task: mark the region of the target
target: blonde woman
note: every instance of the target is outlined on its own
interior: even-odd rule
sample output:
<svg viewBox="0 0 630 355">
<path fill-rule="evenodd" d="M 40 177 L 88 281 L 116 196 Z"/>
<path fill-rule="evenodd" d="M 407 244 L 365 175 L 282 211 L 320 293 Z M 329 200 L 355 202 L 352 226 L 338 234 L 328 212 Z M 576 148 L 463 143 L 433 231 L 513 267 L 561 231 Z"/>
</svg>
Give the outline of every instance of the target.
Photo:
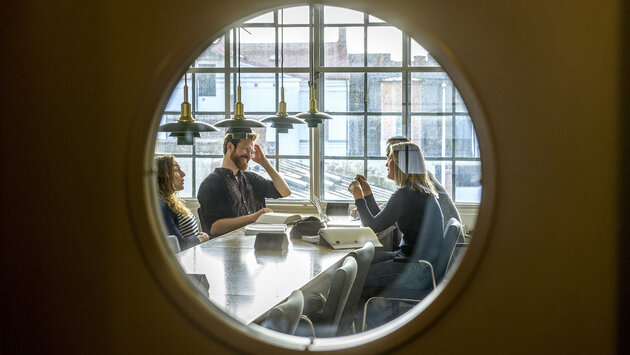
<svg viewBox="0 0 630 355">
<path fill-rule="evenodd" d="M 443 225 L 442 214 L 437 199 L 437 195 L 434 186 L 429 177 L 421 150 L 417 145 L 411 142 L 405 142 L 392 145 L 386 164 L 389 179 L 395 181 L 398 188 L 392 195 L 381 211 L 372 194 L 370 186 L 362 176 L 358 176 L 353 180 L 348 188 L 354 197 L 357 210 L 363 225 L 371 228 L 377 233 L 396 223 L 402 234 L 399 249 L 393 252 L 383 252 L 375 255 L 374 263 L 390 260 L 396 258 L 406 258 L 411 257 L 425 259 L 434 264 L 437 259 L 441 245 Z M 422 228 L 424 233 L 420 239 Z"/>
<path fill-rule="evenodd" d="M 157 156 L 155 160 L 158 170 L 158 183 L 160 199 L 160 205 L 165 223 L 168 229 L 168 233 L 177 237 L 181 249 L 184 250 L 210 239 L 206 233 L 200 233 L 196 219 L 189 209 L 185 206 L 184 201 L 178 196 L 178 192 L 184 189 L 184 177 L 186 175 L 172 155 Z"/>
</svg>

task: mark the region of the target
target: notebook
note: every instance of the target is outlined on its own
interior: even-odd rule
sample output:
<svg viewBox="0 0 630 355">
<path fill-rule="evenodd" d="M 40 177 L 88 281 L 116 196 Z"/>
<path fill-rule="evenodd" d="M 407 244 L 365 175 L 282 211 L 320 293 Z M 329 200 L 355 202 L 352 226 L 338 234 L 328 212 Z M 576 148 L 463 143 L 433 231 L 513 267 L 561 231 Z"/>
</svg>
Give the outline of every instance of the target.
<svg viewBox="0 0 630 355">
<path fill-rule="evenodd" d="M 265 213 L 259 216 L 255 223 L 260 224 L 290 224 L 301 219 L 301 215 L 285 213 L 269 212 L 270 213 Z"/>
<path fill-rule="evenodd" d="M 348 215 L 342 216 L 329 216 L 325 214 L 317 197 L 313 196 L 313 200 L 311 202 L 316 208 L 321 219 L 327 227 L 361 227 L 361 221 L 352 217 Z"/>
<path fill-rule="evenodd" d="M 380 247 L 384 246 L 379 241 L 377 236 L 371 228 L 367 227 L 360 227 L 356 228 L 348 227 L 335 227 L 331 228 L 323 228 L 319 230 L 320 240 L 320 244 L 324 244 L 329 246 L 334 249 L 361 248 L 368 242 L 372 242 L 376 247 Z"/>
</svg>

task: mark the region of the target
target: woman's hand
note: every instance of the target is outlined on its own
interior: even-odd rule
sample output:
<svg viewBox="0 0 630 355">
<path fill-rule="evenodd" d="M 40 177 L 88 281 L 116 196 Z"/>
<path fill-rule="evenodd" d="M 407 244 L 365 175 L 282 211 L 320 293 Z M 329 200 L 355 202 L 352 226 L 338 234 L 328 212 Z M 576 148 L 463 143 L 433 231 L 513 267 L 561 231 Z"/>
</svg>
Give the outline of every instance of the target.
<svg viewBox="0 0 630 355">
<path fill-rule="evenodd" d="M 197 237 L 201 243 L 208 241 L 210 239 L 208 235 L 208 234 L 201 232 L 203 233 L 198 234 Z"/>
<path fill-rule="evenodd" d="M 254 147 L 254 151 L 251 160 L 259 164 L 264 166 L 264 164 L 269 163 L 267 159 L 259 145 L 256 144 Z"/>
<path fill-rule="evenodd" d="M 355 176 L 355 180 L 357 180 L 360 184 L 364 195 L 368 195 L 372 194 L 371 188 L 365 177 L 362 175 L 358 174 Z"/>
<path fill-rule="evenodd" d="M 361 184 L 356 179 L 352 181 L 348 187 L 348 191 L 352 194 L 355 200 L 364 198 L 364 195 L 361 186 Z"/>
</svg>

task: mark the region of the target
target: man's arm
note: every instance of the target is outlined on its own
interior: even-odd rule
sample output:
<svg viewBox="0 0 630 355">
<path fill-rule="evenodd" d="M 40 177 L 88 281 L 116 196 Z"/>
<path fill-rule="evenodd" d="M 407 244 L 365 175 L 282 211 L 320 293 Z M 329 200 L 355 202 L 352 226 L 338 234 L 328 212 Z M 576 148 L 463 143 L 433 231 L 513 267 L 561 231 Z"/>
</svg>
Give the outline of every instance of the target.
<svg viewBox="0 0 630 355">
<path fill-rule="evenodd" d="M 268 161 L 264 154 L 258 145 L 255 145 L 253 161 L 259 164 L 264 168 L 271 179 L 275 188 L 282 197 L 287 197 L 291 195 L 291 191 L 284 179 L 280 175 L 275 169 L 272 164 Z"/>
<path fill-rule="evenodd" d="M 215 235 L 220 235 L 242 227 L 249 224 L 254 223 L 258 218 L 261 215 L 268 212 L 272 212 L 272 210 L 268 208 L 263 208 L 258 211 L 252 214 L 237 217 L 229 218 L 224 218 L 216 220 L 211 226 L 210 234 Z"/>
</svg>

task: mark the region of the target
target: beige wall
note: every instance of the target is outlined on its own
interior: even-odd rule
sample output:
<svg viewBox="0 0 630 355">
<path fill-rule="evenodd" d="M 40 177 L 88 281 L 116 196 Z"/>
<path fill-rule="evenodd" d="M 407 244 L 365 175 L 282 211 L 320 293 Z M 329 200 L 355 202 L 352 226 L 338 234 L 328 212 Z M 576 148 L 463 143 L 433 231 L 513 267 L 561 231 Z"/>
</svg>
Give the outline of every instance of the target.
<svg viewBox="0 0 630 355">
<path fill-rule="evenodd" d="M 146 112 L 157 91 L 167 94 L 179 71 L 207 45 L 213 34 L 243 16 L 289 2 L 277 0 L 219 2 L 204 0 L 160 1 L 112 1 L 14 2 L 3 6 L 2 143 L 3 228 L 2 247 L 2 348 L 25 352 L 32 349 L 77 352 L 166 353 L 226 351 L 225 345 L 198 330 L 174 305 L 154 279 L 139 248 L 138 235 L 150 233 L 131 211 L 145 200 L 136 188 L 138 173 L 128 170 L 131 155 L 144 147 L 137 132 L 152 118 Z M 505 1 L 350 0 L 325 2 L 363 9 L 403 29 L 421 42 L 431 34 L 444 42 L 477 94 L 493 146 L 497 178 L 483 183 L 495 183 L 496 193 L 485 216 L 480 215 L 477 223 L 487 225 L 487 244 L 469 284 L 443 315 L 419 337 L 416 326 L 405 327 L 400 334 L 416 338 L 401 349 L 407 351 L 437 353 L 501 352 L 556 353 L 611 353 L 616 343 L 618 178 L 620 99 L 617 88 L 620 75 L 618 2 L 611 0 L 593 2 Z"/>
</svg>

